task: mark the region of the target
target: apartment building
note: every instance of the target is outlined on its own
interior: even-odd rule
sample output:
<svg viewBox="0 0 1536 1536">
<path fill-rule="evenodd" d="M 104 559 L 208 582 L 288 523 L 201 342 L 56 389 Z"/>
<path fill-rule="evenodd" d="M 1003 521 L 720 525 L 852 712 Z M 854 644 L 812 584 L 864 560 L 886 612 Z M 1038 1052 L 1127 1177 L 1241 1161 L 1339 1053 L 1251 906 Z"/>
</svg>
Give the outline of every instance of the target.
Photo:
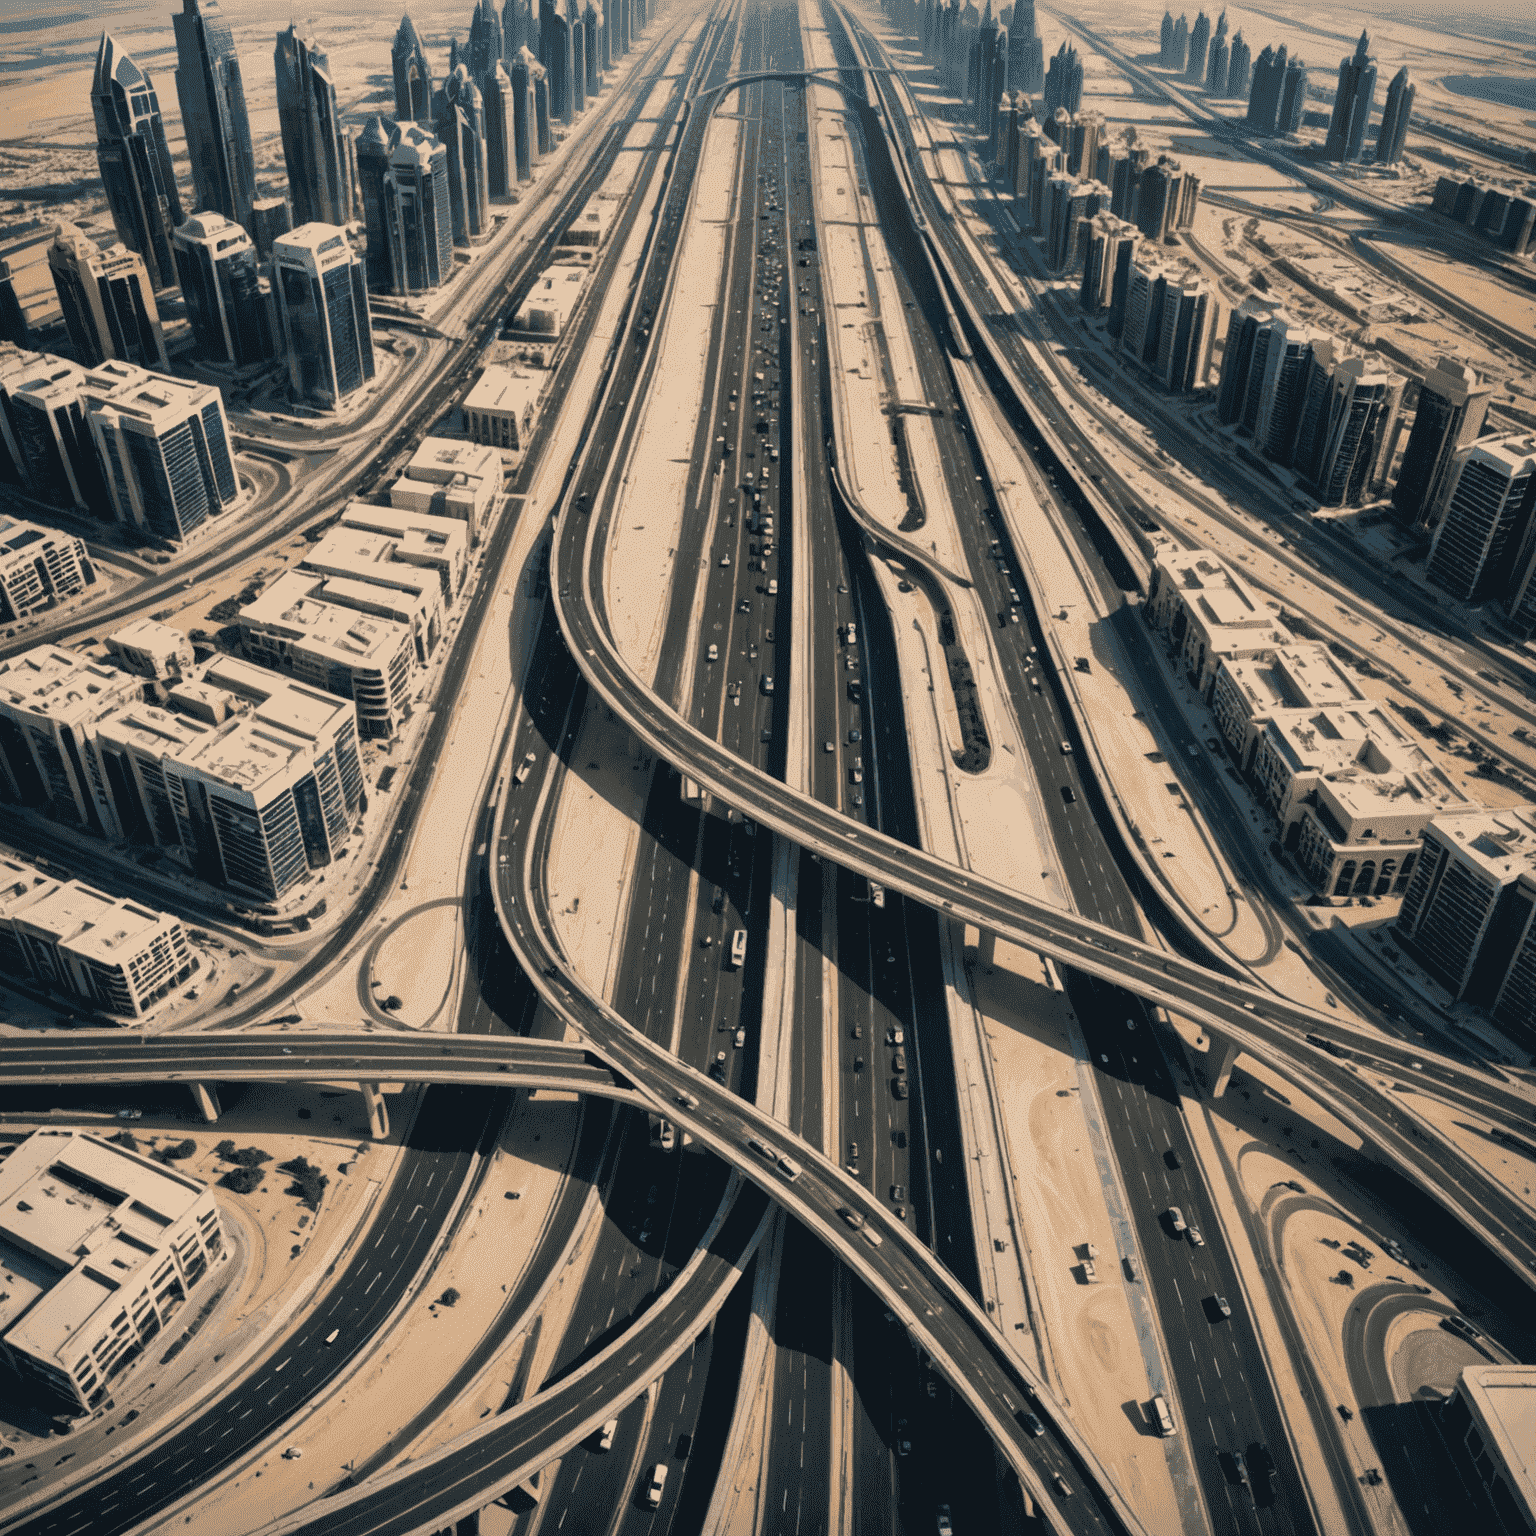
<svg viewBox="0 0 1536 1536">
<path fill-rule="evenodd" d="M 1279 646 L 1271 657 L 1220 661 L 1211 692 L 1210 706 L 1213 717 L 1245 772 L 1251 765 L 1259 736 L 1266 722 L 1277 712 L 1294 709 L 1341 707 L 1362 702 L 1366 697 L 1323 645 L 1293 642 Z"/>
<path fill-rule="evenodd" d="M 316 597 L 411 625 L 415 641 L 417 664 L 425 666 L 436 649 L 445 625 L 445 598 L 438 574 L 417 564 L 395 560 L 395 542 L 386 535 L 338 526 L 304 555 L 298 573 L 322 578 L 312 592 Z"/>
<path fill-rule="evenodd" d="M 1530 933 L 1536 902 L 1536 815 L 1529 810 L 1467 809 L 1433 819 L 1423 831 L 1421 856 L 1397 918 L 1396 933 L 1421 963 L 1455 997 L 1485 1007 L 1503 1005 L 1501 1021 L 1530 1036 L 1536 1032 L 1530 1011 L 1517 1009 L 1516 1002 L 1530 998 L 1530 977 L 1536 973 L 1536 942 Z"/>
<path fill-rule="evenodd" d="M 0 514 L 0 623 L 12 623 L 55 602 L 74 595 L 95 582 L 95 572 L 81 539 Z"/>
<path fill-rule="evenodd" d="M 1210 551 L 1163 548 L 1157 556 L 1145 608 L 1147 622 L 1166 635 L 1202 696 L 1209 696 L 1222 660 L 1267 659 L 1293 640 L 1254 592 Z"/>
<path fill-rule="evenodd" d="M 390 489 L 391 505 L 397 509 L 466 521 L 471 545 L 478 543 L 495 515 L 504 480 L 500 454 L 497 448 L 457 440 L 426 437 L 400 477 Z"/>
<path fill-rule="evenodd" d="M 1336 896 L 1384 895 L 1403 891 L 1417 861 L 1422 831 L 1435 816 L 1467 808 L 1472 803 L 1434 763 L 1421 744 L 1371 700 L 1348 706 L 1275 711 L 1265 722 L 1252 754 L 1251 778 L 1280 824 L 1282 845 L 1294 851 L 1300 866 L 1318 892 Z"/>
<path fill-rule="evenodd" d="M 141 697 L 142 683 L 131 674 L 60 647 L 44 645 L 0 661 L 0 792 L 13 803 L 43 808 L 62 823 L 84 827 L 112 839 L 124 834 L 95 745 L 95 727 L 104 717 Z"/>
<path fill-rule="evenodd" d="M 415 641 L 410 625 L 311 596 L 317 583 L 298 572 L 281 578 L 238 614 L 243 647 L 249 658 L 355 703 L 358 730 L 366 738 L 392 737 L 410 713 L 410 694 L 416 663 Z"/>
<path fill-rule="evenodd" d="M 113 897 L 76 881 L 48 883 L 4 904 L 3 917 L 30 977 L 53 991 L 79 999 L 98 1011 L 123 1018 L 140 1018 L 193 973 L 197 964 L 178 919 L 124 898 Z"/>
<path fill-rule="evenodd" d="M 354 500 L 343 511 L 336 526 L 384 535 L 393 542 L 392 559 L 437 572 L 446 604 L 451 607 L 463 588 L 468 568 L 468 524 L 462 520 L 411 511 L 377 507 Z"/>
<path fill-rule="evenodd" d="M 519 452 L 526 450 L 537 419 L 538 404 L 550 375 L 545 371 L 495 365 L 486 368 L 462 405 L 465 431 L 476 444 Z"/>
<path fill-rule="evenodd" d="M 110 1404 L 113 1384 L 123 1370 L 169 1328 L 190 1298 L 201 1296 L 227 1249 L 211 1188 L 175 1168 L 87 1131 L 42 1128 L 21 1141 L 0 1165 L 0 1357 L 51 1410 L 83 1415 Z"/>
<path fill-rule="evenodd" d="M 179 680 L 191 673 L 194 663 L 194 648 L 185 633 L 169 625 L 148 619 L 138 619 L 130 622 L 107 636 L 107 649 L 120 666 L 143 677 L 160 682 Z"/>
</svg>

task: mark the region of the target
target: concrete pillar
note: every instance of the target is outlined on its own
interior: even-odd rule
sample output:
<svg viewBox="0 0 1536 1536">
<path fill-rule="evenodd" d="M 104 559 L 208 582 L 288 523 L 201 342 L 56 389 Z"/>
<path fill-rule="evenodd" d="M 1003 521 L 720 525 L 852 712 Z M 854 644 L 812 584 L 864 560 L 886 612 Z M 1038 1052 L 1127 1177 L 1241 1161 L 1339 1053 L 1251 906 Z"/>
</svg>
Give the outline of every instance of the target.
<svg viewBox="0 0 1536 1536">
<path fill-rule="evenodd" d="M 200 1082 L 192 1082 L 188 1084 L 195 1106 L 202 1116 L 205 1122 L 211 1124 L 217 1122 L 220 1116 L 221 1109 L 215 1088 Z"/>
<path fill-rule="evenodd" d="M 1227 1089 L 1235 1062 L 1240 1051 L 1239 1044 L 1207 1031 L 1210 1041 L 1208 1060 L 1211 1065 L 1207 1072 L 1212 1098 L 1221 1098 Z"/>
<path fill-rule="evenodd" d="M 982 929 L 980 933 L 977 949 L 977 958 L 980 965 L 989 971 L 995 967 L 997 938 L 995 932 Z"/>
<path fill-rule="evenodd" d="M 376 1140 L 388 1139 L 389 1131 L 389 1120 L 386 1102 L 376 1083 L 362 1082 L 359 1087 L 364 1099 L 368 1114 L 370 1134 Z"/>
</svg>

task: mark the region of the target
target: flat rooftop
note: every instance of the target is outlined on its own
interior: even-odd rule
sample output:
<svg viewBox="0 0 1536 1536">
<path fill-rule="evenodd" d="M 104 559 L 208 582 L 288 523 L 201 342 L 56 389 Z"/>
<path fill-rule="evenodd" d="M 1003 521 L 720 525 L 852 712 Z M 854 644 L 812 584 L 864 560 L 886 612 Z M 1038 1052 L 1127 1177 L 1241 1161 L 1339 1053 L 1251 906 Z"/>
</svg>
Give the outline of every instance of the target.
<svg viewBox="0 0 1536 1536">
<path fill-rule="evenodd" d="M 384 667 L 405 641 L 408 633 L 403 625 L 309 596 L 315 584 L 314 576 L 292 571 L 277 580 L 253 602 L 240 609 L 239 620 L 303 642 L 310 649 L 324 654 L 350 667 Z"/>
<path fill-rule="evenodd" d="M 137 951 L 162 924 L 163 915 L 76 882 L 69 882 L 27 906 L 24 912 L 16 914 L 16 920 L 47 935 L 53 941 L 83 955 L 96 957 L 111 964 Z"/>
<path fill-rule="evenodd" d="M 139 680 L 115 667 L 61 647 L 43 645 L 17 656 L 0 660 L 0 701 L 23 711 L 69 721 L 82 718 L 91 719 L 141 686 Z"/>
<path fill-rule="evenodd" d="M 502 477 L 502 466 L 499 450 L 462 440 L 428 437 L 423 442 L 406 467 L 404 474 L 406 479 L 447 484 L 460 475 L 470 479 L 490 479 L 499 487 Z"/>
<path fill-rule="evenodd" d="M 106 740 L 154 757 L 176 752 L 193 744 L 212 728 L 198 719 L 154 706 L 136 703 L 117 711 L 98 724 L 98 733 Z"/>
<path fill-rule="evenodd" d="M 186 1215 L 202 1195 L 204 1185 L 91 1133 L 44 1128 L 32 1133 L 0 1164 L 0 1286 L 0 1331 L 45 1355 L 55 1356 L 95 1310 L 160 1250 L 165 1229 Z"/>
<path fill-rule="evenodd" d="M 514 368 L 494 364 L 487 367 L 463 403 L 465 410 L 496 411 L 517 415 L 527 406 L 536 402 L 550 376 L 546 372 Z"/>
<path fill-rule="evenodd" d="M 1536 812 L 1516 808 L 1492 810 L 1479 807 L 1437 819 L 1434 824 L 1436 833 L 1455 845 L 1469 861 L 1502 885 L 1527 874 L 1536 877 Z"/>
</svg>

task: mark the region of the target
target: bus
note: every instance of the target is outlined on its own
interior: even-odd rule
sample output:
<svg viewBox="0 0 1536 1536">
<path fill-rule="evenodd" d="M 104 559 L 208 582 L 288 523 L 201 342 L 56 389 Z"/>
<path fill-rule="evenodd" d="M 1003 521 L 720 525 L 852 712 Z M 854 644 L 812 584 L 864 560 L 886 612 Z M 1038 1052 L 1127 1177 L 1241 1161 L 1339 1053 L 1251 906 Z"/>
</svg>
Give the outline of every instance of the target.
<svg viewBox="0 0 1536 1536">
<path fill-rule="evenodd" d="M 744 962 L 747 944 L 747 931 L 743 927 L 734 932 L 731 944 L 729 965 L 731 969 L 738 969 Z"/>
</svg>

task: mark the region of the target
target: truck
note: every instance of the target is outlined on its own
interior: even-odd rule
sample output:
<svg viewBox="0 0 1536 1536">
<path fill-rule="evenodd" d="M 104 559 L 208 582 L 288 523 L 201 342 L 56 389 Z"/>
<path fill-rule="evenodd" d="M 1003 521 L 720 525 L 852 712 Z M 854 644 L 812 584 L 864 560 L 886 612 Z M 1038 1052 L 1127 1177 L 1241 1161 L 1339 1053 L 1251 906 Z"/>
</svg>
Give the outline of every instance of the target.
<svg viewBox="0 0 1536 1536">
<path fill-rule="evenodd" d="M 732 936 L 729 965 L 731 969 L 739 969 L 744 962 L 747 948 L 747 931 L 743 928 L 738 928 Z"/>
</svg>

